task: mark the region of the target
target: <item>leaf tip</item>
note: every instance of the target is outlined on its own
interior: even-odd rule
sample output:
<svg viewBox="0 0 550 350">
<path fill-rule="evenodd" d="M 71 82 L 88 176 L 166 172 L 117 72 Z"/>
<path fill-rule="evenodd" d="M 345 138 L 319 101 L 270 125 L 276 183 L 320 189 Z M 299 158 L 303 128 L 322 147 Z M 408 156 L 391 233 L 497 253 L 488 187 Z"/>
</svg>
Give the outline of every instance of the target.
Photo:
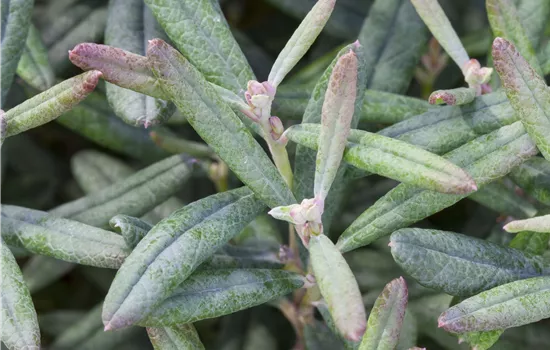
<svg viewBox="0 0 550 350">
<path fill-rule="evenodd" d="M 104 327 L 104 332 L 110 331 L 114 329 L 113 328 L 110 322 L 108 322 Z"/>
</svg>

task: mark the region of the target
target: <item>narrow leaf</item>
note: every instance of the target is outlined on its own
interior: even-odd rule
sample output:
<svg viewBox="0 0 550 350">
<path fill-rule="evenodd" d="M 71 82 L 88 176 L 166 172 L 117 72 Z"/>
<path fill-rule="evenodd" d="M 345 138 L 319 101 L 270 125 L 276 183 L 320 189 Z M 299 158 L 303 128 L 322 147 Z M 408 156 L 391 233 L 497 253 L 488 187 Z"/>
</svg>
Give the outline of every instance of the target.
<svg viewBox="0 0 550 350">
<path fill-rule="evenodd" d="M 172 154 L 177 154 L 184 153 L 194 157 L 201 158 L 214 159 L 217 157 L 214 151 L 206 144 L 187 140 L 176 136 L 165 130 L 157 132 L 151 132 L 150 135 L 154 142 L 163 149 Z"/>
<path fill-rule="evenodd" d="M 527 231 L 522 231 L 517 234 L 512 240 L 509 244 L 510 247 L 521 250 L 529 254 L 537 255 L 541 255 L 547 250 L 550 237 L 550 233 L 543 233 Z"/>
<path fill-rule="evenodd" d="M 65 112 L 70 110 L 92 92 L 95 88 L 101 75 L 100 71 L 90 71 L 60 83 L 40 94 L 29 99 L 6 112 L 5 117 L 7 121 L 6 137 L 15 135 L 27 130 L 49 122 L 58 117 Z"/>
<path fill-rule="evenodd" d="M 486 291 L 463 301 L 444 312 L 439 319 L 439 326 L 450 332 L 461 333 L 467 331 L 487 331 L 510 328 L 536 322 L 542 319 L 550 318 L 550 277 L 544 276 L 509 283 Z"/>
<path fill-rule="evenodd" d="M 405 315 L 408 299 L 407 285 L 404 279 L 401 277 L 388 283 L 376 301 L 368 319 L 367 328 L 360 346 L 359 350 L 380 349 L 391 349 L 396 348 L 399 340 L 401 329 Z"/>
<path fill-rule="evenodd" d="M 166 299 L 156 307 L 148 317 L 139 324 L 149 327 L 169 326 L 193 322 L 204 319 L 217 317 L 229 314 L 255 306 L 285 295 L 303 286 L 304 280 L 302 276 L 291 272 L 279 270 L 245 269 L 224 269 L 209 271 L 200 271 L 193 274 L 183 283 Z"/>
<path fill-rule="evenodd" d="M 46 256 L 40 255 L 35 255 L 26 262 L 22 270 L 24 279 L 31 293 L 34 293 L 55 282 L 72 270 L 74 268 L 74 264 Z"/>
<path fill-rule="evenodd" d="M 497 180 L 486 185 L 478 191 L 470 195 L 469 198 L 491 209 L 500 214 L 504 214 L 518 218 L 526 218 L 533 217 L 537 212 L 536 207 L 527 199 L 518 195 L 515 191 L 507 186 L 501 181 Z"/>
<path fill-rule="evenodd" d="M 357 72 L 357 59 L 355 54 L 352 51 L 340 57 L 333 70 L 328 84 L 328 88 L 326 92 L 322 112 L 321 130 L 319 136 L 319 148 L 317 154 L 314 187 L 314 197 L 324 201 L 335 178 L 342 158 L 350 130 L 350 126 L 354 111 L 354 107 L 356 96 Z"/>
<path fill-rule="evenodd" d="M 548 268 L 539 257 L 528 256 L 518 250 L 464 235 L 444 231 L 410 228 L 396 231 L 392 234 L 390 242 L 392 255 L 397 263 L 409 274 L 422 285 L 456 296 L 469 296 L 512 281 L 538 276 L 547 273 Z"/>
<path fill-rule="evenodd" d="M 190 1 L 168 0 L 144 0 L 154 15 L 178 49 L 207 80 L 238 94 L 246 87 L 249 80 L 255 80 L 254 75 L 245 57 L 230 31 L 217 2 L 209 0 L 194 0 Z"/>
<path fill-rule="evenodd" d="M 412 184 L 443 193 L 469 193 L 477 189 L 476 185 L 468 174 L 459 167 L 441 157 L 401 141 L 360 130 L 351 130 L 343 157 L 346 162 L 358 168 L 382 175 L 405 183 Z M 286 134 L 289 139 L 304 146 L 314 149 L 318 147 L 318 141 L 317 137 L 320 127 L 315 124 L 301 124 L 289 128 Z"/>
<path fill-rule="evenodd" d="M 0 247 L 2 266 L 2 278 L 0 279 L 1 299 L 1 315 L 0 340 L 10 349 L 40 349 L 40 332 L 36 313 L 30 293 L 26 285 L 17 263 L 4 240 L 0 238 Z"/>
<path fill-rule="evenodd" d="M 341 251 L 345 252 L 370 243 L 383 236 L 388 235 L 396 230 L 410 225 L 440 211 L 466 197 L 465 195 L 455 195 L 439 193 L 404 184 L 401 184 L 389 192 L 368 209 L 352 223 L 340 237 L 337 245 Z M 504 176 L 512 169 L 536 153 L 536 148 L 519 121 L 511 125 L 503 127 L 489 134 L 480 137 L 445 155 L 446 159 L 461 167 L 470 174 L 480 188 L 493 180 Z"/>
<path fill-rule="evenodd" d="M 201 74 L 181 55 L 177 51 L 161 40 L 154 40 L 149 44 L 148 55 L 153 71 L 161 83 L 163 88 L 200 136 L 207 142 L 224 161 L 234 173 L 270 207 L 286 205 L 296 202 L 290 190 L 267 155 L 238 118 L 203 78 Z"/>
<path fill-rule="evenodd" d="M 34 2 L 33 0 L 3 0 L 1 6 L 1 26 L 2 30 L 0 51 L 1 73 L 1 83 L 0 88 L 1 92 L 0 101 L 0 107 L 4 105 L 5 99 L 12 83 L 20 58 L 26 46 L 22 45 L 27 37 L 28 31 L 31 21 L 32 10 Z"/>
<path fill-rule="evenodd" d="M 114 215 L 121 214 L 133 216 L 141 216 L 169 198 L 186 182 L 190 175 L 191 171 L 188 160 L 181 156 L 176 155 L 154 164 L 125 179 L 120 180 L 112 185 L 92 194 L 62 205 L 51 210 L 50 214 L 70 218 L 91 225 L 101 227 L 107 226 L 109 221 Z"/>
<path fill-rule="evenodd" d="M 496 38 L 493 44 L 493 56 L 495 67 L 501 79 L 508 98 L 515 111 L 524 124 L 526 129 L 545 158 L 549 160 L 550 154 L 550 144 L 548 137 L 550 130 L 550 120 L 548 114 L 550 110 L 550 92 L 543 78 L 536 73 L 536 72 L 509 41 L 501 38 Z"/>
<path fill-rule="evenodd" d="M 469 332 L 463 333 L 458 335 L 459 339 L 459 343 L 467 342 L 473 349 L 478 350 L 486 350 L 490 348 L 498 341 L 504 330 L 498 329 L 498 330 L 482 332 Z"/>
<path fill-rule="evenodd" d="M 322 30 L 329 18 L 335 5 L 336 0 L 319 0 L 302 21 L 277 58 L 268 77 L 268 81 L 276 88 L 288 73 L 306 53 Z"/>
<path fill-rule="evenodd" d="M 40 91 L 47 90 L 55 84 L 55 76 L 48 60 L 47 50 L 43 43 L 38 30 L 31 24 L 23 52 L 17 67 L 17 75 L 21 77 L 24 81 L 32 87 Z"/>
<path fill-rule="evenodd" d="M 116 232 L 122 235 L 123 238 L 128 249 L 134 249 L 137 245 L 147 233 L 151 230 L 152 226 L 149 224 L 137 218 L 125 215 L 120 214 L 113 217 L 109 222 L 110 227 Z"/>
<path fill-rule="evenodd" d="M 220 248 L 236 235 L 255 217 L 266 209 L 247 187 L 210 196 L 186 206 L 175 212 L 155 226 L 136 247 L 127 259 L 114 280 L 105 301 L 103 320 L 108 330 L 124 327 L 140 321 L 151 312 L 183 282 L 203 262 L 207 260 Z M 167 266 L 174 273 L 166 274 Z"/>
<path fill-rule="evenodd" d="M 177 326 L 158 328 L 147 328 L 147 333 L 155 350 L 177 350 L 181 349 L 190 350 L 201 350 L 205 349 L 204 345 L 201 342 L 195 328 L 192 324 L 182 324 Z"/>
<path fill-rule="evenodd" d="M 487 0 L 486 5 L 488 18 L 494 37 L 501 37 L 506 39 L 515 45 L 521 54 L 538 74 L 542 76 L 542 71 L 532 44 L 529 39 L 525 30 L 522 25 L 519 15 L 513 1 L 507 0 Z"/>
<path fill-rule="evenodd" d="M 529 231 L 543 233 L 550 233 L 550 215 L 545 215 L 523 220 L 519 220 L 513 221 L 504 226 L 504 229 L 509 232 Z"/>
<path fill-rule="evenodd" d="M 345 349 L 343 342 L 337 337 L 325 323 L 314 318 L 310 323 L 306 323 L 304 327 L 304 340 L 306 349 L 327 350 L 341 350 Z"/>
<path fill-rule="evenodd" d="M 8 205 L 2 205 L 2 218 L 1 222 L 3 239 L 8 245 L 25 248 L 35 254 L 44 255 L 69 262 L 92 266 L 117 269 L 128 254 L 122 237 L 114 233 L 80 223 L 76 221 L 59 218 L 40 211 Z"/>
<path fill-rule="evenodd" d="M 530 195 L 532 196 L 540 202 L 546 205 L 550 205 L 550 162 L 541 157 L 533 157 L 516 168 L 510 173 L 510 177 L 513 181 Z"/>
<path fill-rule="evenodd" d="M 327 236 L 322 234 L 317 236 L 312 236 L 309 242 L 309 248 L 311 264 L 313 269 L 318 286 L 338 330 L 346 339 L 354 341 L 359 341 L 366 329 L 366 317 L 358 285 L 352 272 L 345 260 L 341 254 Z"/>
<path fill-rule="evenodd" d="M 472 88 L 454 88 L 456 89 L 444 90 L 438 90 L 433 92 L 429 97 L 429 103 L 433 104 L 462 105 L 467 104 L 473 101 L 476 96 L 476 89 Z"/>
</svg>

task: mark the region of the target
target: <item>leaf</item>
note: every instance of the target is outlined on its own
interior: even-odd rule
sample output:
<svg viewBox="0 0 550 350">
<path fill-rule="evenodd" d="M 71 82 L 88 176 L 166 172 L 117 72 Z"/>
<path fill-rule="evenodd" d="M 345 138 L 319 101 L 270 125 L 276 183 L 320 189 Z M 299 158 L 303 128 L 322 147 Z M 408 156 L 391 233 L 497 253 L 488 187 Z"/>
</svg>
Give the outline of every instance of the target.
<svg viewBox="0 0 550 350">
<path fill-rule="evenodd" d="M 56 120 L 56 121 L 78 134 L 106 148 L 122 154 L 127 155 L 135 159 L 150 161 L 158 161 L 170 155 L 156 146 L 149 136 L 147 131 L 129 126 L 113 115 L 107 104 L 106 98 L 98 93 L 91 93 L 88 98 Z"/>
<path fill-rule="evenodd" d="M 430 30 L 439 43 L 458 66 L 460 69 L 464 69 L 464 67 L 469 60 L 469 57 L 446 15 L 437 0 L 411 0 L 411 1 L 419 15 Z"/>
<path fill-rule="evenodd" d="M 62 82 L 40 94 L 29 99 L 6 112 L 5 117 L 7 121 L 6 137 L 12 136 L 49 122 L 58 117 L 65 112 L 70 110 L 92 92 L 95 88 L 101 75 L 100 71 L 90 71 Z"/>
<path fill-rule="evenodd" d="M 155 350 L 179 350 L 177 349 L 196 350 L 205 349 L 204 345 L 201 342 L 195 328 L 192 324 L 182 324 L 177 326 L 158 328 L 147 328 L 147 333 Z"/>
<path fill-rule="evenodd" d="M 181 156 L 176 155 L 154 164 L 125 179 L 120 180 L 105 188 L 92 194 L 54 208 L 49 212 L 53 215 L 65 217 L 91 225 L 101 227 L 107 226 L 113 215 L 122 214 L 133 216 L 141 216 L 165 201 L 178 190 L 187 180 L 191 174 L 191 171 L 188 160 Z"/>
<path fill-rule="evenodd" d="M 428 102 L 417 98 L 374 90 L 366 90 L 362 110 L 359 121 L 388 124 L 394 124 L 420 114 L 424 113 L 433 108 Z M 437 109 L 438 113 L 441 110 Z"/>
<path fill-rule="evenodd" d="M 548 266 L 538 257 L 527 256 L 521 251 L 471 237 L 446 231 L 409 228 L 396 231 L 391 236 L 390 242 L 392 255 L 397 263 L 409 274 L 423 286 L 447 293 L 456 296 L 469 296 L 512 281 L 543 275 L 548 272 Z"/>
<path fill-rule="evenodd" d="M 38 316 L 38 320 L 41 330 L 43 334 L 48 336 L 55 337 L 65 331 L 65 329 L 69 327 L 80 320 L 86 313 L 84 311 L 76 310 L 66 310 L 60 309 L 60 310 L 43 313 Z"/>
<path fill-rule="evenodd" d="M 146 52 L 146 41 L 155 38 L 164 38 L 165 34 L 149 9 L 142 0 L 116 0 L 109 3 L 109 12 L 105 34 L 105 43 L 144 56 Z M 164 100 L 156 99 L 131 91 L 112 84 L 106 84 L 106 91 L 107 97 L 116 114 L 129 124 L 138 126 L 142 124 L 146 127 L 164 122 L 171 117 L 175 109 L 173 105 Z M 146 62 L 141 68 L 145 71 L 149 71 Z"/>
<path fill-rule="evenodd" d="M 512 106 L 523 123 L 527 131 L 537 145 L 544 157 L 548 159 L 550 156 L 550 144 L 547 138 L 548 133 L 550 130 L 550 120 L 546 111 L 550 110 L 550 93 L 545 82 L 519 53 L 513 44 L 506 40 L 501 38 L 496 38 L 493 44 L 493 56 L 495 67 L 501 79 L 508 98 Z"/>
<path fill-rule="evenodd" d="M 368 80 L 366 85 L 368 89 L 377 90 L 401 94 L 405 93 L 413 77 L 414 71 L 422 53 L 428 37 L 428 32 L 410 2 L 403 0 L 376 0 L 372 5 L 364 22 L 358 37 L 360 44 L 367 48 L 363 64 L 367 67 L 366 75 Z"/>
<path fill-rule="evenodd" d="M 543 233 L 550 233 L 550 215 L 545 215 L 523 220 L 519 220 L 513 221 L 504 226 L 505 230 L 513 233 L 523 231 L 529 231 Z"/>
<path fill-rule="evenodd" d="M 120 269 L 106 297 L 103 315 L 103 320 L 108 330 L 124 327 L 140 321 L 151 312 L 166 298 L 203 262 L 207 260 L 220 248 L 236 235 L 253 219 L 265 210 L 265 206 L 255 197 L 247 187 L 210 196 L 188 205 L 177 211 L 153 227 L 142 241 L 137 245 Z M 166 269 L 174 272 L 166 275 Z"/>
<path fill-rule="evenodd" d="M 214 151 L 207 145 L 202 143 L 191 141 L 175 136 L 169 132 L 159 131 L 161 132 L 151 132 L 150 135 L 154 142 L 163 149 L 172 154 L 177 154 L 184 153 L 194 157 L 201 158 L 214 159 L 217 157 Z"/>
<path fill-rule="evenodd" d="M 321 127 L 318 142 L 319 146 L 316 161 L 316 167 L 314 183 L 314 198 L 324 201 L 335 178 L 342 158 L 350 130 L 350 126 L 353 116 L 356 97 L 357 73 L 357 59 L 352 50 L 348 53 L 340 57 L 333 70 L 329 81 L 323 105 Z"/>
<path fill-rule="evenodd" d="M 417 344 L 418 332 L 418 326 L 416 316 L 407 308 L 404 318 L 403 323 L 397 345 L 396 349 L 399 350 L 411 349 L 413 347 Z"/>
<path fill-rule="evenodd" d="M 1 25 L 2 31 L 0 52 L 1 72 L 1 83 L 0 88 L 1 92 L 0 101 L 0 106 L 3 106 L 14 77 L 20 58 L 23 53 L 25 46 L 20 44 L 25 42 L 31 21 L 31 17 L 34 1 L 32 0 L 2 0 L 1 7 Z"/>
<path fill-rule="evenodd" d="M 364 308 L 362 303 L 361 296 L 355 277 L 341 254 L 327 236 L 322 234 L 310 238 L 309 245 L 310 259 L 317 284 L 324 299 L 328 306 L 329 311 L 339 332 L 347 339 L 353 341 L 359 341 L 365 331 L 366 325 L 366 317 Z"/>
<path fill-rule="evenodd" d="M 504 330 L 494 330 L 496 331 L 480 332 L 471 332 L 463 333 L 459 335 L 459 343 L 466 342 L 475 350 L 485 350 L 490 348 L 498 341 L 500 337 Z"/>
<path fill-rule="evenodd" d="M 122 237 L 114 233 L 90 226 L 71 220 L 56 217 L 40 211 L 8 205 L 2 205 L 2 236 L 5 242 L 12 246 L 24 248 L 35 254 L 44 255 L 69 262 L 99 267 L 116 269 L 120 266 L 127 255 L 126 248 Z"/>
<path fill-rule="evenodd" d="M 523 27 L 518 13 L 513 1 L 507 0 L 487 0 L 486 5 L 488 18 L 494 37 L 502 37 L 510 41 L 517 47 L 519 52 L 523 55 L 537 74 L 542 75 L 542 71 L 533 47 Z"/>
<path fill-rule="evenodd" d="M 550 205 L 550 162 L 541 157 L 533 157 L 510 172 L 510 177 L 513 181 L 530 195 L 543 204 Z"/>
<path fill-rule="evenodd" d="M 50 285 L 68 273 L 74 268 L 74 264 L 46 256 L 40 255 L 35 255 L 30 258 L 23 268 L 23 276 L 30 292 L 30 293 L 34 293 Z"/>
<path fill-rule="evenodd" d="M 486 185 L 478 191 L 470 195 L 469 198 L 491 209 L 500 214 L 508 215 L 519 218 L 526 218 L 531 217 L 537 214 L 537 210 L 529 200 L 516 194 L 513 189 L 511 189 L 505 185 L 502 181 L 497 180 Z"/>
<path fill-rule="evenodd" d="M 47 50 L 36 27 L 30 25 L 29 30 L 24 49 L 18 64 L 16 72 L 24 81 L 32 87 L 40 91 L 46 90 L 53 86 L 55 82 L 55 76 L 48 60 Z"/>
<path fill-rule="evenodd" d="M 148 50 L 148 55 L 153 71 L 161 83 L 163 88 L 200 136 L 204 139 L 236 175 L 270 207 L 274 207 L 291 204 L 296 202 L 293 195 L 273 164 L 260 146 L 228 106 L 223 102 L 195 68 L 182 56 L 174 49 L 161 40 L 152 40 Z"/>
<path fill-rule="evenodd" d="M 319 0 L 304 18 L 283 49 L 279 54 L 269 74 L 268 81 L 276 88 L 284 78 L 305 54 L 309 49 L 327 22 L 331 14 L 335 4 L 336 0 Z"/>
<path fill-rule="evenodd" d="M 123 238 L 128 249 L 134 249 L 137 245 L 145 236 L 151 229 L 153 226 L 137 218 L 126 215 L 121 215 L 119 214 L 110 219 L 109 224 L 112 229 L 116 232 L 122 235 Z"/>
<path fill-rule="evenodd" d="M 204 319 L 217 317 L 229 314 L 255 306 L 289 293 L 303 286 L 304 281 L 302 276 L 291 272 L 279 270 L 245 269 L 222 269 L 210 271 L 199 271 L 194 273 L 157 307 L 153 311 L 147 318 L 140 322 L 140 325 L 151 327 L 167 326 L 193 322 Z"/>
<path fill-rule="evenodd" d="M 516 327 L 538 321 L 550 317 L 550 306 L 549 302 L 550 290 L 550 277 L 544 276 L 509 283 L 486 291 L 463 301 L 444 312 L 439 319 L 439 327 L 443 327 L 447 331 L 460 333 L 466 331 L 488 331 Z"/>
<path fill-rule="evenodd" d="M 240 48 L 233 37 L 217 3 L 210 0 L 194 0 L 190 1 L 168 0 L 144 0 L 178 49 L 207 80 L 238 94 L 246 87 L 249 80 L 255 80 L 254 75 Z"/>
<path fill-rule="evenodd" d="M 441 157 L 401 141 L 360 130 L 351 130 L 343 157 L 344 161 L 358 168 L 376 173 L 406 183 L 412 184 L 443 193 L 468 193 L 477 189 L 469 175 L 457 166 Z M 289 139 L 304 146 L 314 149 L 318 147 L 318 141 L 319 125 L 313 124 L 302 124 L 291 127 L 287 130 L 286 134 Z"/>
<path fill-rule="evenodd" d="M 52 28 L 52 39 L 48 39 L 46 34 L 44 34 L 44 40 L 48 48 L 49 60 L 56 74 L 59 74 L 71 66 L 67 52 L 80 43 L 91 42 L 101 42 L 104 35 L 107 17 L 107 6 L 95 8 L 74 6 L 68 11 L 76 16 L 67 23 L 60 22 L 56 28 Z M 71 26 L 64 26 L 67 24 Z"/>
<path fill-rule="evenodd" d="M 337 245 L 340 250 L 345 252 L 370 243 L 400 228 L 410 225 L 442 210 L 463 199 L 466 195 L 455 195 L 439 193 L 404 184 L 401 184 L 389 192 L 368 209 L 352 223 L 340 237 Z M 474 140 L 446 154 L 444 158 L 463 168 L 475 181 L 479 188 L 496 179 L 505 175 L 512 169 L 536 153 L 536 148 L 525 131 L 521 123 L 516 122 Z"/>
<path fill-rule="evenodd" d="M 329 350 L 341 350 L 345 349 L 343 342 L 338 338 L 335 335 L 323 322 L 315 319 L 313 319 L 310 323 L 306 323 L 304 327 L 304 340 L 306 349 Z"/>
<path fill-rule="evenodd" d="M 395 349 L 398 343 L 401 329 L 405 315 L 407 305 L 408 297 L 407 285 L 404 279 L 401 277 L 388 283 L 380 295 L 377 299 L 368 319 L 367 328 L 359 348 L 360 350 L 377 349 Z"/>
<path fill-rule="evenodd" d="M 444 90 L 439 90 L 432 92 L 429 98 L 429 103 L 433 104 L 462 105 L 467 104 L 473 101 L 476 96 L 476 89 L 472 88 L 454 88 L 456 89 Z"/>
<path fill-rule="evenodd" d="M 543 233 L 527 231 L 522 231 L 517 234 L 512 240 L 509 244 L 510 247 L 521 250 L 529 254 L 538 255 L 542 255 L 546 251 L 548 247 L 548 243 L 550 239 L 550 233 Z"/>
<path fill-rule="evenodd" d="M 0 340 L 10 349 L 40 349 L 40 332 L 36 313 L 31 296 L 15 259 L 2 238 L 0 241 L 0 248 L 2 264 L 2 277 L 0 280 L 0 286 L 2 291 L 1 298 L 1 315 Z M 2 233 L 4 236 L 4 230 L 2 227 Z"/>
</svg>

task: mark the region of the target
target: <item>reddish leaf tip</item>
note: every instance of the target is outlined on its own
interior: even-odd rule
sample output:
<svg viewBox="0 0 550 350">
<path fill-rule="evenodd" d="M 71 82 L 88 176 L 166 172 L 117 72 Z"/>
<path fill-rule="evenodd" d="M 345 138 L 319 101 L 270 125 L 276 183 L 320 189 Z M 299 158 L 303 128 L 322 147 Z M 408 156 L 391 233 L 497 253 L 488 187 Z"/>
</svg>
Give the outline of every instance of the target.
<svg viewBox="0 0 550 350">
<path fill-rule="evenodd" d="M 446 324 L 443 318 L 444 316 L 444 314 L 442 314 L 438 319 L 438 328 L 442 328 L 446 326 Z"/>
<path fill-rule="evenodd" d="M 509 41 L 503 38 L 499 37 L 498 37 L 494 39 L 492 47 L 494 52 L 495 50 L 499 51 L 506 50 L 511 44 Z"/>
<path fill-rule="evenodd" d="M 113 330 L 111 323 L 110 322 L 106 324 L 104 328 L 104 332 L 106 332 L 112 330 Z"/>
<path fill-rule="evenodd" d="M 444 91 L 436 91 L 429 96 L 429 103 L 434 105 L 436 104 L 445 103 L 448 105 L 455 105 L 456 103 L 456 98 L 454 95 Z"/>
<path fill-rule="evenodd" d="M 366 330 L 366 320 L 363 324 L 357 326 L 359 327 L 352 331 L 347 333 L 345 336 L 348 339 L 354 342 L 359 342 L 362 338 Z"/>
</svg>

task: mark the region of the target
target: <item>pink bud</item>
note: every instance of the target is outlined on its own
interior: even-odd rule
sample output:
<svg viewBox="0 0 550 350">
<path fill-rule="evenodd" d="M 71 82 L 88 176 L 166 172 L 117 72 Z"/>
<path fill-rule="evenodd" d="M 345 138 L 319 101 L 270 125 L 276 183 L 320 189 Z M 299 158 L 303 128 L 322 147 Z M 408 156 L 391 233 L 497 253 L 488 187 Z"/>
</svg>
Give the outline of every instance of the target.
<svg viewBox="0 0 550 350">
<path fill-rule="evenodd" d="M 271 127 L 271 134 L 274 140 L 278 140 L 284 131 L 284 127 L 281 121 L 278 117 L 274 116 L 273 116 L 269 118 L 269 123 Z"/>
<path fill-rule="evenodd" d="M 266 94 L 270 96 L 270 97 L 274 97 L 276 93 L 276 89 L 270 82 L 266 81 L 262 83 L 262 84 L 266 91 Z"/>
<path fill-rule="evenodd" d="M 265 87 L 260 83 L 254 80 L 252 80 L 248 82 L 247 89 L 249 93 L 253 96 L 256 95 L 267 94 L 267 91 Z"/>
</svg>

